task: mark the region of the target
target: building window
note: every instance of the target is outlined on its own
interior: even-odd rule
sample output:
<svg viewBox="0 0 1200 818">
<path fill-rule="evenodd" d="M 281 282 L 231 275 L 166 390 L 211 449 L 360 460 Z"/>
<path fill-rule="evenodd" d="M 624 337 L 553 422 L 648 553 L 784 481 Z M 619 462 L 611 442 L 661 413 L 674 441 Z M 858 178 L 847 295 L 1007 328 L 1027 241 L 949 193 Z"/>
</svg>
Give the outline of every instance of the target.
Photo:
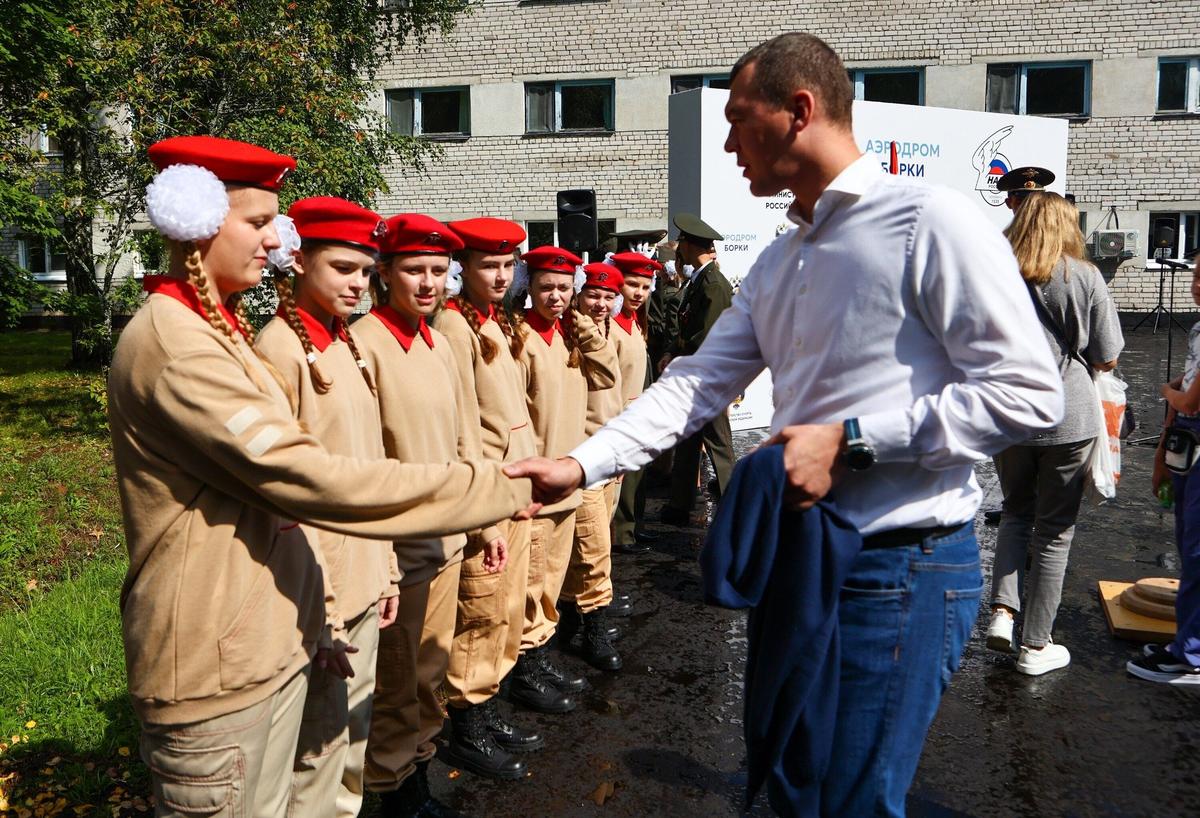
<svg viewBox="0 0 1200 818">
<path fill-rule="evenodd" d="M 1159 60 L 1158 71 L 1157 107 L 1158 113 L 1200 113 L 1200 58 L 1163 58 Z"/>
<path fill-rule="evenodd" d="M 731 84 L 729 74 L 680 75 L 671 77 L 671 94 L 702 88 L 729 89 Z"/>
<path fill-rule="evenodd" d="M 37 281 L 66 281 L 66 253 L 62 245 L 40 237 L 23 237 L 18 239 L 18 264 L 32 274 Z"/>
<path fill-rule="evenodd" d="M 447 88 L 390 89 L 385 92 L 389 128 L 394 132 L 410 136 L 422 136 L 448 138 L 462 138 L 470 135 L 470 98 L 469 89 L 465 87 Z"/>
<path fill-rule="evenodd" d="M 526 221 L 526 231 L 528 235 L 527 242 L 528 249 L 557 244 L 556 221 Z"/>
<path fill-rule="evenodd" d="M 854 98 L 860 100 L 917 105 L 924 105 L 924 68 L 872 68 L 870 69 L 852 69 L 848 71 L 854 90 Z"/>
<path fill-rule="evenodd" d="M 1163 249 L 1162 257 L 1170 259 L 1181 260 L 1188 254 L 1193 253 L 1200 244 L 1200 212 L 1149 212 L 1149 236 L 1146 242 L 1146 255 L 1149 260 L 1159 256 L 1158 250 Z M 1172 234 L 1170 243 L 1165 249 L 1159 247 L 1159 239 L 1163 228 L 1169 228 Z"/>
<path fill-rule="evenodd" d="M 614 128 L 614 84 L 612 80 L 579 80 L 525 84 L 526 111 L 526 133 L 533 134 L 568 132 L 612 132 Z"/>
<path fill-rule="evenodd" d="M 986 110 L 990 112 L 1078 118 L 1090 116 L 1090 62 L 1061 62 L 1057 63 L 991 64 L 987 69 L 987 89 Z"/>
</svg>

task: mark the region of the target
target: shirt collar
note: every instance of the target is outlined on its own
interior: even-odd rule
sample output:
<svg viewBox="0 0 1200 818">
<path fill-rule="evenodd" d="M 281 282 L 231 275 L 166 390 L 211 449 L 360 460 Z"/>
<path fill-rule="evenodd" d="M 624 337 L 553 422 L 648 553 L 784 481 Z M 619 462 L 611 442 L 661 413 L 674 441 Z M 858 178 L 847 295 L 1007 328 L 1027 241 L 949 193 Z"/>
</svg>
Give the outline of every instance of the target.
<svg viewBox="0 0 1200 818">
<path fill-rule="evenodd" d="M 186 280 L 164 275 L 146 275 L 143 280 L 143 289 L 149 294 L 157 293 L 171 297 L 187 306 L 196 314 L 208 321 L 208 316 L 194 286 Z M 234 315 L 222 304 L 218 304 L 217 308 L 226 321 L 248 341 Z"/>
<path fill-rule="evenodd" d="M 822 220 L 827 211 L 847 197 L 862 197 L 884 174 L 877 159 L 868 154 L 864 154 L 845 168 L 827 185 L 818 198 L 814 208 L 812 223 L 806 222 L 799 213 L 795 203 L 787 210 L 787 218 L 801 228 L 801 232 L 805 233 Z"/>
<path fill-rule="evenodd" d="M 494 320 L 496 315 L 496 304 L 489 304 L 487 313 L 481 311 L 470 302 L 464 299 L 464 303 L 471 309 L 474 310 L 479 322 L 481 326 L 489 320 Z M 458 301 L 452 299 L 446 301 L 446 307 L 461 314 L 462 310 L 459 305 Z"/>
<path fill-rule="evenodd" d="M 315 349 L 320 352 L 325 352 L 334 340 L 334 336 L 324 324 L 300 307 L 296 305 L 295 310 L 308 335 Z M 337 339 L 346 340 L 346 331 L 344 322 L 337 321 Z M 276 315 L 287 320 L 287 315 L 282 303 L 277 310 Z"/>
<path fill-rule="evenodd" d="M 628 314 L 623 310 L 613 317 L 613 321 L 629 334 L 633 335 L 633 328 L 636 321 L 636 314 L 632 313 Z"/>
<path fill-rule="evenodd" d="M 525 315 L 526 323 L 544 340 L 547 345 L 551 345 L 553 340 L 553 336 L 556 331 L 561 337 L 563 333 L 560 320 L 556 319 L 552 321 L 545 318 L 535 310 L 531 309 L 526 311 Z"/>
<path fill-rule="evenodd" d="M 379 305 L 373 307 L 371 311 L 383 324 L 397 340 L 405 352 L 409 351 L 418 333 L 429 348 L 433 350 L 434 342 L 430 329 L 423 316 L 419 316 L 418 325 L 414 328 L 408 319 L 396 310 L 388 305 Z"/>
</svg>

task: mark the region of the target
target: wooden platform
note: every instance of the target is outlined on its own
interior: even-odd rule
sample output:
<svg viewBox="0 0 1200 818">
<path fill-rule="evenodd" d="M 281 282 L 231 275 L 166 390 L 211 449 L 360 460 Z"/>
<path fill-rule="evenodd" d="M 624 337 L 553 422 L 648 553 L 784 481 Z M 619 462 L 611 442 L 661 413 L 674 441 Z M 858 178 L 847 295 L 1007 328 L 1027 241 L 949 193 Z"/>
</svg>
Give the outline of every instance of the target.
<svg viewBox="0 0 1200 818">
<path fill-rule="evenodd" d="M 1165 643 L 1175 635 L 1175 622 L 1156 619 L 1133 612 L 1121 606 L 1119 598 L 1123 592 L 1134 584 L 1127 582 L 1106 581 L 1100 580 L 1098 585 L 1102 607 L 1111 632 L 1118 638 L 1147 642 Z"/>
</svg>

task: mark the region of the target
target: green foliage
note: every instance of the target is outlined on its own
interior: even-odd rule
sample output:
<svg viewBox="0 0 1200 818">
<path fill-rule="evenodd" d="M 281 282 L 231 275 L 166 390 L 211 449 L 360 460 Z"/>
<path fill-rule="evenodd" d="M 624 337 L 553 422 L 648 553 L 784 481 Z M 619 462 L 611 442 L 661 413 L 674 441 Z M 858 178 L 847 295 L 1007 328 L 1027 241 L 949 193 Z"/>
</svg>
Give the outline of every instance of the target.
<svg viewBox="0 0 1200 818">
<path fill-rule="evenodd" d="M 0 257 L 0 331 L 14 329 L 18 324 L 22 316 L 29 310 L 32 305 L 44 299 L 47 291 L 33 277 L 28 271 L 13 264 L 8 259 Z"/>
<path fill-rule="evenodd" d="M 199 4 L 188 0 L 0 0 L 0 14 L 21 21 L 16 33 L 0 32 L 0 222 L 64 242 L 67 257 L 68 295 L 55 303 L 73 319 L 73 356 L 105 361 L 112 344 L 113 282 L 122 256 L 147 249 L 131 230 L 144 206 L 144 190 L 153 172 L 144 152 L 151 143 L 176 134 L 210 134 L 246 140 L 297 157 L 299 168 L 285 189 L 285 201 L 314 194 L 337 195 L 367 204 L 387 185 L 381 169 L 394 162 L 418 165 L 438 154 L 433 144 L 388 132 L 384 115 L 374 107 L 374 76 L 388 53 L 452 25 L 455 16 L 468 10 L 472 0 L 418 0 L 380 5 L 379 0 L 216 0 Z M 41 127 L 58 142 L 62 156 L 51 161 L 32 148 L 29 136 Z"/>
</svg>

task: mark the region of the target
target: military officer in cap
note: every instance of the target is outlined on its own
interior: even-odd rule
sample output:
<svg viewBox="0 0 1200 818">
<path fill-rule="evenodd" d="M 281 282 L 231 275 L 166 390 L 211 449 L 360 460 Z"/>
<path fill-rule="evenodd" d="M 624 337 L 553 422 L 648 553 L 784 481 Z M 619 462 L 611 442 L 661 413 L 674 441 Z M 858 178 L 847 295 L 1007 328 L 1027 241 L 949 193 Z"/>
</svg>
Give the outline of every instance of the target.
<svg viewBox="0 0 1200 818">
<path fill-rule="evenodd" d="M 690 355 L 695 353 L 722 312 L 732 304 L 732 286 L 720 271 L 716 258 L 715 242 L 724 239 L 717 231 L 693 214 L 679 213 L 674 218 L 674 225 L 679 229 L 676 267 L 686 271 L 689 264 L 693 270 L 683 292 L 678 319 L 679 333 L 673 349 L 663 360 L 664 365 L 673 357 Z M 686 525 L 694 504 L 702 443 L 709 455 L 716 475 L 717 497 L 727 487 L 734 460 L 731 433 L 727 414 L 722 412 L 696 434 L 679 444 L 675 450 L 669 503 L 663 513 L 663 522 L 675 525 Z"/>
<path fill-rule="evenodd" d="M 1045 190 L 1056 178 L 1054 173 L 1047 169 L 1035 166 L 1026 166 L 1014 169 L 1003 175 L 997 182 L 997 191 L 1007 192 L 1006 206 L 1015 213 L 1029 193 Z"/>
</svg>

